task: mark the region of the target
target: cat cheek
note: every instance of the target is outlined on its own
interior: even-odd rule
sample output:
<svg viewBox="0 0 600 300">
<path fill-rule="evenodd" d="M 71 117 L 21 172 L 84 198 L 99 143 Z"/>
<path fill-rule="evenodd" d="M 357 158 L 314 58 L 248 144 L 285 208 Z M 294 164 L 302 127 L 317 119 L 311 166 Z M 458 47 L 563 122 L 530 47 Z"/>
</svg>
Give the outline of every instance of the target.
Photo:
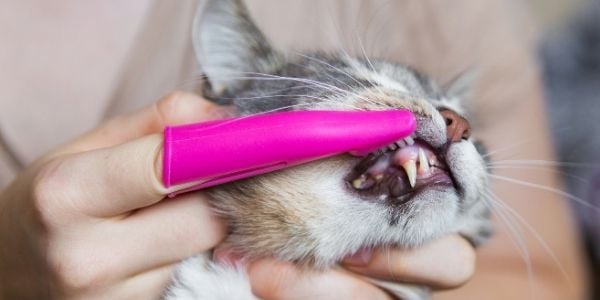
<svg viewBox="0 0 600 300">
<path fill-rule="evenodd" d="M 462 197 L 465 199 L 473 199 L 487 188 L 488 183 L 486 167 L 486 163 L 473 144 L 467 141 L 461 141 L 463 142 L 453 144 L 448 150 L 446 157 L 448 165 L 455 179 Z"/>
</svg>

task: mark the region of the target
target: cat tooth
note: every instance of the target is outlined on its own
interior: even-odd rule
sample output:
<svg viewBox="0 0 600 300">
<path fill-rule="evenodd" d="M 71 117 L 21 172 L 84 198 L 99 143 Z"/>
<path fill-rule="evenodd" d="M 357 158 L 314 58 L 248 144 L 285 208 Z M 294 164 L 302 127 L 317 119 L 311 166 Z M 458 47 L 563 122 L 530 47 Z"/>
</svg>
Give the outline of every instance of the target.
<svg viewBox="0 0 600 300">
<path fill-rule="evenodd" d="M 416 165 L 416 161 L 414 160 L 407 160 L 402 166 L 407 174 L 410 185 L 414 188 L 414 187 L 416 183 L 417 172 Z"/>
<path fill-rule="evenodd" d="M 356 189 L 362 189 L 365 184 L 366 178 L 366 176 L 365 175 L 361 175 L 360 177 L 353 180 L 352 182 L 352 186 Z"/>
<path fill-rule="evenodd" d="M 405 141 L 407 145 L 411 146 L 412 145 L 415 143 L 413 138 L 409 136 L 409 137 L 404 138 Z"/>
<path fill-rule="evenodd" d="M 374 152 L 372 153 L 376 156 L 380 156 L 384 154 L 385 153 L 385 149 L 379 149 Z"/>
<path fill-rule="evenodd" d="M 359 177 L 353 180 L 351 183 L 353 187 L 354 188 L 358 190 L 363 190 L 371 188 L 376 182 L 371 178 L 363 174 Z"/>
<path fill-rule="evenodd" d="M 407 145 L 405 141 L 404 140 L 400 140 L 395 143 L 397 144 L 399 148 L 406 147 Z"/>
<path fill-rule="evenodd" d="M 428 161 L 427 157 L 424 150 L 420 148 L 419 149 L 419 154 L 418 152 L 419 162 L 419 173 L 424 174 L 426 174 L 429 170 L 430 167 Z"/>
<path fill-rule="evenodd" d="M 397 145 L 394 143 L 391 144 L 386 147 L 391 151 L 394 151 L 398 149 L 398 145 Z"/>
</svg>

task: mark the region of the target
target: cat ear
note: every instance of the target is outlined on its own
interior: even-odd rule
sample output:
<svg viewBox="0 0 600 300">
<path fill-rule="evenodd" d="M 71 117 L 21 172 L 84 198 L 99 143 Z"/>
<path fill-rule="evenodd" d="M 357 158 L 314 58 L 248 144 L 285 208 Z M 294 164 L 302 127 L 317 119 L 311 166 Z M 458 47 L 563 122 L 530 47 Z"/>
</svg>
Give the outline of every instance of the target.
<svg viewBox="0 0 600 300">
<path fill-rule="evenodd" d="M 468 101 L 472 96 L 475 82 L 478 76 L 478 72 L 472 68 L 470 68 L 462 72 L 457 75 L 443 86 L 443 89 L 447 97 L 456 101 Z"/>
<path fill-rule="evenodd" d="M 208 81 L 204 91 L 209 93 L 208 97 L 217 97 L 221 95 L 227 90 L 234 89 L 244 84 L 244 80 L 240 80 L 240 77 L 253 77 L 257 75 L 249 73 L 267 73 L 274 70 L 280 60 L 278 54 L 272 49 L 267 40 L 254 23 L 251 18 L 247 9 L 241 0 L 209 0 L 204 7 L 199 9 L 194 22 L 193 35 L 193 42 L 195 53 L 202 70 Z"/>
</svg>

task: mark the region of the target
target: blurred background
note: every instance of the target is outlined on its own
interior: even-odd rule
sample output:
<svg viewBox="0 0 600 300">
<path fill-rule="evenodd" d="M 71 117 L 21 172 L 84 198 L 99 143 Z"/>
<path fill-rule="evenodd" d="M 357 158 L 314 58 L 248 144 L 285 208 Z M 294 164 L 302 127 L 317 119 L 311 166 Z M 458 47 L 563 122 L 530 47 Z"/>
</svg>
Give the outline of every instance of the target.
<svg viewBox="0 0 600 300">
<path fill-rule="evenodd" d="M 575 12 L 582 7 L 586 0 L 527 0 L 531 9 L 533 16 L 542 27 L 549 28 L 564 23 Z"/>
<path fill-rule="evenodd" d="M 595 299 L 600 299 L 600 214 L 597 209 L 600 205 L 600 126 L 598 122 L 600 110 L 600 1 L 581 1 L 532 1 L 533 12 L 541 25 L 543 34 L 539 46 L 539 61 L 543 72 L 546 98 L 555 148 L 558 154 L 563 175 L 569 193 L 585 204 L 579 204 L 572 200 L 572 207 L 578 217 L 579 225 L 584 234 L 584 242 L 591 263 L 589 265 L 593 274 L 591 284 Z"/>
</svg>

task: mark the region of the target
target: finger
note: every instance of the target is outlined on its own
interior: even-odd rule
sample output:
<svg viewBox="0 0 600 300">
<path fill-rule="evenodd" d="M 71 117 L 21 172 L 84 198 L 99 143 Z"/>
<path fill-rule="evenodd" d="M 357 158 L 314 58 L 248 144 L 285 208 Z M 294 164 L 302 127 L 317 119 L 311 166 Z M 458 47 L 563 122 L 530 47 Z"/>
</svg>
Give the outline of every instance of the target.
<svg viewBox="0 0 600 300">
<path fill-rule="evenodd" d="M 214 214 L 209 205 L 205 196 L 201 193 L 189 193 L 173 199 L 168 199 L 157 204 L 139 211 L 124 219 L 117 221 L 114 228 L 120 239 L 120 247 L 126 255 L 122 259 L 129 265 L 131 270 L 140 270 L 153 269 L 160 265 L 174 263 L 212 248 L 222 241 L 226 232 L 226 224 Z M 114 234 L 112 240 L 117 240 Z"/>
<path fill-rule="evenodd" d="M 428 243 L 417 249 L 406 250 L 389 248 L 376 250 L 371 253 L 362 252 L 343 261 L 344 266 L 355 272 L 377 278 L 394 281 L 418 283 L 441 289 L 454 288 L 466 283 L 473 276 L 475 265 L 475 253 L 473 248 L 463 237 L 452 235 Z"/>
<path fill-rule="evenodd" d="M 38 177 L 36 192 L 44 201 L 41 205 L 51 213 L 76 212 L 98 217 L 111 217 L 120 215 L 129 211 L 151 205 L 161 200 L 168 191 L 164 187 L 160 179 L 162 163 L 161 155 L 162 139 L 161 134 L 154 134 L 121 145 L 60 157 L 49 163 L 47 169 L 42 171 Z M 51 199 L 64 199 L 58 202 Z"/>
<path fill-rule="evenodd" d="M 229 108 L 216 105 L 194 94 L 182 92 L 174 92 L 164 97 L 157 102 L 149 106 L 131 114 L 120 116 L 109 120 L 99 127 L 95 129 L 56 151 L 55 155 L 67 153 L 71 153 L 91 150 L 105 147 L 109 147 L 150 134 L 161 132 L 166 125 L 173 125 L 196 122 L 225 117 Z"/>
<path fill-rule="evenodd" d="M 93 219 L 61 231 L 56 238 L 57 241 L 47 254 L 50 265 L 58 270 L 64 281 L 71 287 L 83 287 L 123 279 L 170 264 L 175 264 L 182 260 L 212 248 L 222 240 L 226 231 L 225 226 L 222 221 L 213 215 L 204 198 L 200 193 L 182 195 L 175 199 L 167 200 L 147 209 L 137 212 L 127 218 L 103 220 Z"/>
<path fill-rule="evenodd" d="M 168 265 L 152 270 L 141 273 L 126 279 L 121 279 L 116 283 L 108 288 L 104 288 L 97 292 L 101 293 L 101 299 L 162 299 L 161 297 L 171 281 L 175 269 L 175 265 Z M 77 298 L 82 299 L 97 299 L 98 295 L 85 294 Z"/>
<path fill-rule="evenodd" d="M 321 272 L 304 270 L 290 263 L 281 262 L 273 260 L 260 260 L 250 264 L 248 271 L 253 293 L 260 298 L 265 300 L 276 299 L 316 299 L 392 299 L 388 294 L 367 282 L 351 275 L 347 273 L 336 270 L 329 270 Z"/>
<path fill-rule="evenodd" d="M 172 280 L 176 266 L 174 265 L 167 265 L 156 269 L 138 274 L 121 283 L 117 288 L 118 296 L 114 297 L 105 297 L 105 299 L 161 299 Z"/>
</svg>

